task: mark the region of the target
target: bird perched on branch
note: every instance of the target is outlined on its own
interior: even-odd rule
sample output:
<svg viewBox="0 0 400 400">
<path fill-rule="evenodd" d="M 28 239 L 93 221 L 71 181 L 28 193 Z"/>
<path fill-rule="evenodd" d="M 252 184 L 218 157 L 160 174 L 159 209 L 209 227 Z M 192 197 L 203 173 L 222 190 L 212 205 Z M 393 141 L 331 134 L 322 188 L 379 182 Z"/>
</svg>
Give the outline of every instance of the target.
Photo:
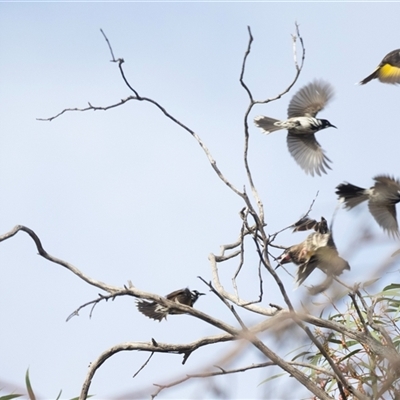
<svg viewBox="0 0 400 400">
<path fill-rule="evenodd" d="M 383 59 L 375 70 L 371 74 L 361 81 L 358 84 L 363 85 L 376 78 L 380 81 L 384 83 L 393 84 L 400 84 L 400 49 L 396 49 L 388 53 Z"/>
<path fill-rule="evenodd" d="M 161 321 L 163 318 L 167 319 L 167 314 L 183 314 L 184 312 L 177 310 L 172 309 L 154 301 L 152 302 L 144 300 L 137 300 L 137 307 L 140 312 L 146 316 L 155 320 Z M 196 290 L 191 291 L 187 288 L 183 289 L 177 290 L 165 296 L 169 300 L 174 302 L 192 307 L 197 300 L 201 295 L 206 295 L 203 293 L 201 293 Z"/>
<path fill-rule="evenodd" d="M 298 266 L 296 277 L 296 282 L 297 286 L 301 285 L 313 271 L 317 268 L 323 271 L 328 277 L 320 284 L 311 288 L 309 292 L 314 295 L 326 290 L 332 282 L 334 277 L 339 275 L 345 270 L 351 270 L 348 262 L 339 256 L 336 246 L 333 240 L 331 228 L 328 228 L 326 219 L 322 216 L 320 222 L 305 217 L 293 225 L 294 229 L 293 232 L 314 229 L 315 232 L 311 233 L 304 241 L 299 244 L 291 246 L 277 259 L 281 265 L 292 262 Z"/>
<path fill-rule="evenodd" d="M 302 88 L 294 95 L 289 104 L 288 111 L 288 119 L 284 120 L 279 120 L 263 116 L 257 116 L 254 120 L 255 124 L 266 134 L 283 129 L 288 129 L 287 142 L 289 152 L 301 168 L 308 174 L 314 175 L 315 174 L 327 173 L 325 168 L 331 169 L 328 162 L 331 162 L 315 138 L 315 133 L 323 129 L 330 127 L 337 128 L 325 119 L 317 119 L 316 116 L 327 104 L 332 99 L 334 92 L 333 87 L 327 82 L 320 80 L 315 80 Z"/>
<path fill-rule="evenodd" d="M 396 209 L 395 204 L 400 202 L 400 182 L 392 177 L 385 175 L 379 175 L 374 177 L 375 185 L 368 189 L 362 188 L 346 182 L 337 186 L 336 193 L 347 209 L 352 209 L 364 201 L 368 200 L 368 207 L 370 212 L 376 221 L 390 236 L 399 237 L 398 223 L 396 217 Z"/>
</svg>

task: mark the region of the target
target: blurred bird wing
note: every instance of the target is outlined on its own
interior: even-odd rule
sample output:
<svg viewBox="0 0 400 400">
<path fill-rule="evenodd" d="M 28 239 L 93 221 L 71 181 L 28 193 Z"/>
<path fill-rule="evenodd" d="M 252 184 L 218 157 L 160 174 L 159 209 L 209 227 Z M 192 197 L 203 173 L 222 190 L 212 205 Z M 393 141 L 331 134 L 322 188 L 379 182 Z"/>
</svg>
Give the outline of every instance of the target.
<svg viewBox="0 0 400 400">
<path fill-rule="evenodd" d="M 391 64 L 389 65 L 395 66 L 400 68 L 400 49 L 397 49 L 390 52 L 384 57 L 379 66 L 382 66 L 386 64 Z"/>
<path fill-rule="evenodd" d="M 180 289 L 172 292 L 165 296 L 168 300 L 172 301 L 179 302 L 179 297 L 181 296 L 185 296 L 185 295 L 190 297 L 190 290 L 187 288 L 183 289 Z"/>
<path fill-rule="evenodd" d="M 337 276 L 341 274 L 345 270 L 350 270 L 350 267 L 347 261 L 340 257 L 336 248 L 336 247 L 327 246 L 319 248 L 316 252 L 315 257 L 317 261 L 318 267 L 328 275 Z"/>
<path fill-rule="evenodd" d="M 297 273 L 296 282 L 297 286 L 301 285 L 316 268 L 320 269 L 329 277 L 338 276 L 345 270 L 350 270 L 350 266 L 346 260 L 339 256 L 336 248 L 334 247 L 325 246 L 317 249 L 309 261 L 299 266 Z M 332 278 L 327 278 L 324 283 L 315 287 L 312 294 L 316 294 L 326 289 L 332 281 Z"/>
<path fill-rule="evenodd" d="M 287 138 L 287 143 L 289 152 L 301 168 L 308 174 L 314 176 L 314 172 L 321 176 L 321 172 L 326 173 L 325 167 L 331 169 L 328 163 L 332 161 L 326 156 L 324 151 L 315 138 L 315 134 L 305 135 L 299 135 L 293 134 L 289 131 Z"/>
<path fill-rule="evenodd" d="M 373 178 L 376 181 L 375 188 L 380 191 L 384 192 L 386 191 L 388 195 L 392 194 L 393 195 L 389 197 L 392 197 L 394 196 L 398 198 L 399 197 L 400 185 L 400 181 L 392 177 L 385 175 L 379 175 Z"/>
<path fill-rule="evenodd" d="M 307 217 L 304 217 L 302 218 L 294 224 L 291 226 L 294 228 L 293 231 L 294 232 L 310 230 L 315 228 L 318 223 L 317 221 Z"/>
<path fill-rule="evenodd" d="M 399 236 L 400 234 L 398 230 L 398 224 L 396 218 L 396 210 L 395 205 L 384 205 L 370 201 L 369 200 L 368 206 L 371 213 L 378 224 L 386 231 L 392 236 Z"/>
<path fill-rule="evenodd" d="M 315 117 L 319 111 L 321 111 L 333 97 L 334 93 L 333 87 L 327 82 L 320 80 L 316 80 L 301 88 L 295 95 L 294 95 L 289 104 L 288 111 L 288 118 L 306 116 L 311 117 Z"/>
<path fill-rule="evenodd" d="M 386 64 L 380 68 L 379 67 L 378 76 L 379 81 L 383 82 L 384 83 L 395 84 L 399 84 L 400 82 L 400 67 L 393 66 L 389 64 Z"/>
<path fill-rule="evenodd" d="M 400 49 L 396 49 L 398 50 L 394 50 L 387 54 L 379 65 L 378 78 L 381 82 L 387 83 L 394 84 L 400 83 Z"/>
<path fill-rule="evenodd" d="M 316 258 L 312 257 L 309 261 L 304 263 L 299 266 L 296 275 L 296 285 L 297 287 L 301 285 L 315 269 L 317 267 L 318 263 Z"/>
</svg>

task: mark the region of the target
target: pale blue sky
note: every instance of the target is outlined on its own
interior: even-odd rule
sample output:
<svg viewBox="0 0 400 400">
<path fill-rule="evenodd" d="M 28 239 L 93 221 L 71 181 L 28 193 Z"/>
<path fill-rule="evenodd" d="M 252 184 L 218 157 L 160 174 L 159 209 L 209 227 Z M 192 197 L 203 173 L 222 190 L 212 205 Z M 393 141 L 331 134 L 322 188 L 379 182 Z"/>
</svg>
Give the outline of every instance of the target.
<svg viewBox="0 0 400 400">
<path fill-rule="evenodd" d="M 292 94 L 315 77 L 329 81 L 336 89 L 336 97 L 321 114 L 339 128 L 321 131 L 316 137 L 333 163 L 328 175 L 313 178 L 304 174 L 289 155 L 283 131 L 265 137 L 252 124 L 249 157 L 256 184 L 265 206 L 269 234 L 295 222 L 308 208 L 318 190 L 319 195 L 311 216 L 330 218 L 336 206 L 335 186 L 345 180 L 360 186 L 370 186 L 374 175 L 386 172 L 400 178 L 399 159 L 400 138 L 397 124 L 400 105 L 400 88 L 374 81 L 363 87 L 353 85 L 371 72 L 387 52 L 400 47 L 400 3 L 0 3 L 0 122 L 0 234 L 21 223 L 36 231 L 48 252 L 71 263 L 94 278 L 122 287 L 130 279 L 136 287 L 163 295 L 185 286 L 202 291 L 207 290 L 196 276 L 211 280 L 208 253 L 219 252 L 219 245 L 235 241 L 239 234 L 241 201 L 218 180 L 200 147 L 187 133 L 164 118 L 158 110 L 148 104 L 130 102 L 122 107 L 104 112 L 68 113 L 50 123 L 38 122 L 35 118 L 52 116 L 67 107 L 111 104 L 131 94 L 123 83 L 99 29 L 103 29 L 111 41 L 116 57 L 124 58 L 126 76 L 141 95 L 154 98 L 199 134 L 211 151 L 221 170 L 239 189 L 247 184 L 243 167 L 243 117 L 248 101 L 238 81 L 243 55 L 248 42 L 247 25 L 252 27 L 254 41 L 245 79 L 257 99 L 272 97 L 287 87 L 294 75 L 291 35 L 297 20 L 307 49 L 304 70 L 294 89 L 279 101 L 255 108 L 252 113 L 284 118 Z M 80 305 L 97 297 L 98 290 L 88 286 L 68 271 L 37 256 L 33 241 L 21 232 L 15 237 L 0 244 L 0 313 L 3 326 L 0 344 L 0 387 L 20 385 L 29 366 L 33 386 L 41 398 L 55 398 L 61 388 L 65 399 L 78 395 L 90 361 L 112 345 L 127 341 L 188 342 L 219 331 L 188 316 L 173 316 L 159 324 L 138 314 L 132 298 L 122 298 L 98 305 L 91 320 L 87 309 L 67 323 L 64 319 Z M 140 390 L 146 399 L 153 392 L 152 383 L 162 383 L 217 362 L 229 346 L 215 347 L 207 351 L 194 353 L 184 367 L 180 356 L 155 355 L 149 366 L 134 380 L 132 376 L 148 356 L 143 353 L 122 353 L 105 363 L 93 380 L 91 392 L 99 399 Z M 353 270 L 342 277 L 348 284 L 368 278 L 380 261 L 399 245 L 380 231 L 363 205 L 359 212 L 339 211 L 335 223 L 335 239 L 341 254 L 349 260 Z M 270 391 L 273 384 L 257 385 L 275 371 L 271 369 L 215 379 L 231 398 L 291 398 L 281 387 L 279 392 Z M 196 382 L 181 389 L 163 391 L 159 398 L 213 398 L 213 393 L 204 382 Z M 255 299 L 257 258 L 249 253 L 239 289 L 244 298 Z M 234 324 L 231 314 L 210 294 L 198 301 L 197 308 Z M 378 236 L 375 244 L 352 250 L 348 247 L 366 224 Z M 264 303 L 284 303 L 266 273 Z M 240 366 L 263 360 L 254 350 L 233 365 Z M 285 232 L 276 242 L 288 246 L 303 238 Z M 228 290 L 235 265 L 230 263 L 222 273 Z M 296 300 L 307 292 L 302 288 L 292 294 Z M 387 281 L 398 281 L 397 272 L 386 276 Z M 290 292 L 293 280 L 282 272 Z M 242 315 L 249 324 L 259 317 Z"/>
</svg>

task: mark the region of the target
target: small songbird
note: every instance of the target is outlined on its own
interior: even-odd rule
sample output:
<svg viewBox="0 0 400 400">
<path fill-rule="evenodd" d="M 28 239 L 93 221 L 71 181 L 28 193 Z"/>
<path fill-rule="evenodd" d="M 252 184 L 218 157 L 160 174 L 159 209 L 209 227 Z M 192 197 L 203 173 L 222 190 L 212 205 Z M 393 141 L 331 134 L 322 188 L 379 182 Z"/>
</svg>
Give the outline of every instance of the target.
<svg viewBox="0 0 400 400">
<path fill-rule="evenodd" d="M 320 222 L 306 218 L 302 219 L 293 225 L 294 232 L 314 229 L 315 231 L 308 236 L 303 242 L 297 245 L 291 246 L 277 259 L 281 264 L 292 262 L 298 266 L 296 277 L 296 282 L 297 286 L 301 285 L 313 271 L 317 268 L 323 271 L 327 276 L 325 280 L 320 284 L 309 289 L 309 292 L 314 295 L 326 290 L 332 282 L 334 277 L 339 275 L 345 270 L 351 270 L 348 262 L 339 256 L 336 246 L 333 240 L 331 229 L 327 225 L 327 221 L 322 216 Z"/>
<path fill-rule="evenodd" d="M 329 231 L 326 219 L 322 216 L 320 222 L 304 217 L 293 225 L 293 232 L 315 229 L 315 232 L 309 235 L 304 241 L 299 244 L 291 246 L 283 252 L 281 256 L 277 259 L 281 265 L 292 262 L 298 265 L 302 264 L 310 260 L 316 249 L 327 244 L 329 237 Z"/>
<path fill-rule="evenodd" d="M 171 309 L 154 301 L 152 302 L 144 300 L 137 300 L 137 307 L 140 312 L 146 316 L 155 320 L 161 321 L 163 318 L 167 319 L 167 314 L 181 314 L 184 312 L 177 310 Z M 201 293 L 196 290 L 191 291 L 187 288 L 183 289 L 177 290 L 165 296 L 168 300 L 185 305 L 192 307 L 197 300 L 201 295 L 206 295 L 203 293 Z"/>
<path fill-rule="evenodd" d="M 340 200 L 344 202 L 345 208 L 351 209 L 358 205 L 364 201 L 368 200 L 368 207 L 370 212 L 378 224 L 391 236 L 396 237 L 400 236 L 396 214 L 395 204 L 400 202 L 400 182 L 392 177 L 385 175 L 379 175 L 374 177 L 375 185 L 368 189 L 365 189 L 346 182 L 337 186 L 336 193 Z"/>
<path fill-rule="evenodd" d="M 288 129 L 287 142 L 288 150 L 300 167 L 308 174 L 314 175 L 315 174 L 327 173 L 325 168 L 331 169 L 328 162 L 331 162 L 318 142 L 315 137 L 315 133 L 323 129 L 330 127 L 337 128 L 325 119 L 317 119 L 316 116 L 327 104 L 332 98 L 334 94 L 333 87 L 327 82 L 320 80 L 315 80 L 302 88 L 294 95 L 289 104 L 288 111 L 288 119 L 284 120 L 279 120 L 263 116 L 257 116 L 254 120 L 255 124 L 266 134 L 283 129 Z"/>
<path fill-rule="evenodd" d="M 400 84 L 400 49 L 396 49 L 387 54 L 383 59 L 375 70 L 368 76 L 358 83 L 361 85 L 363 85 L 376 78 L 383 83 L 394 84 Z"/>
</svg>

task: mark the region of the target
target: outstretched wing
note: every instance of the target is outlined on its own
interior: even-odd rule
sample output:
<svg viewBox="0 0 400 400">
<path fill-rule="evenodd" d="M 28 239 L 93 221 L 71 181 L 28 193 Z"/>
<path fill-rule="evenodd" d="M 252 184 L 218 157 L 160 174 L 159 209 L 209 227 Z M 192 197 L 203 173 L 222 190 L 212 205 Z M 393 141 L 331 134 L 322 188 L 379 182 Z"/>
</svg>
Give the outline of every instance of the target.
<svg viewBox="0 0 400 400">
<path fill-rule="evenodd" d="M 315 138 L 315 134 L 305 135 L 300 135 L 292 134 L 289 132 L 287 136 L 287 143 L 289 152 L 301 168 L 308 174 L 314 175 L 316 173 L 321 176 L 321 172 L 326 173 L 325 167 L 331 169 L 328 163 L 332 161 L 326 156 L 324 151 Z"/>
<path fill-rule="evenodd" d="M 376 221 L 384 230 L 388 232 L 388 234 L 394 237 L 399 237 L 400 233 L 398 229 L 398 225 L 396 215 L 396 210 L 395 205 L 388 205 L 380 204 L 369 200 L 368 206 L 370 211 L 372 215 Z"/>
<path fill-rule="evenodd" d="M 321 80 L 314 80 L 314 81 L 303 87 L 294 95 L 289 104 L 288 111 L 288 118 L 306 116 L 311 117 L 315 117 L 319 111 L 321 111 L 333 97 L 334 93 L 334 89 L 328 82 Z"/>
</svg>

